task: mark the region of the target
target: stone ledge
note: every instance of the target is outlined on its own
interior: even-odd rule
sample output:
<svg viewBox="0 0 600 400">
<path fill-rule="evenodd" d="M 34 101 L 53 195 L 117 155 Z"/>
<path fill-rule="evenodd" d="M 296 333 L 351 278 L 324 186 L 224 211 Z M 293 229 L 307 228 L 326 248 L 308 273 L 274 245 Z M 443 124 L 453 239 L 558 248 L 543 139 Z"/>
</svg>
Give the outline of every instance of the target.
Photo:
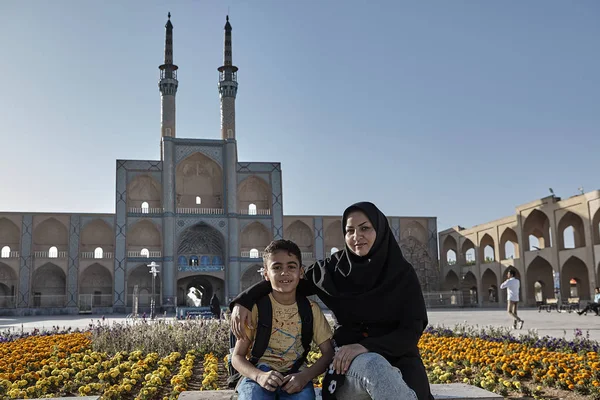
<svg viewBox="0 0 600 400">
<path fill-rule="evenodd" d="M 496 394 L 474 386 L 461 383 L 455 383 L 451 384 L 431 384 L 432 394 L 436 400 L 444 400 L 448 399 L 457 400 L 498 400 L 504 398 L 500 395 Z M 192 391 L 182 392 L 178 398 L 180 400 L 233 400 L 237 398 L 233 390 L 222 390 L 218 391 Z M 320 390 L 317 390 L 317 400 L 321 400 Z"/>
</svg>

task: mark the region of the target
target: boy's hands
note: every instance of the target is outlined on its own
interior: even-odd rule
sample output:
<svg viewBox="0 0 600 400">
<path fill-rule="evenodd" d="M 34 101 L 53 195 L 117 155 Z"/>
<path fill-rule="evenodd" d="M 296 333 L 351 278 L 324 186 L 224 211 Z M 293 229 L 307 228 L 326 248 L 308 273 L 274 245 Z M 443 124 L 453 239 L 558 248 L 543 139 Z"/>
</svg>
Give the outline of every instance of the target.
<svg viewBox="0 0 600 400">
<path fill-rule="evenodd" d="M 276 371 L 270 370 L 272 371 L 265 372 L 261 371 L 261 372 L 257 374 L 256 382 L 262 387 L 267 390 L 271 391 L 275 391 L 277 388 L 283 384 L 284 378 L 282 374 Z"/>
<path fill-rule="evenodd" d="M 302 371 L 297 373 L 288 375 L 284 378 L 283 382 L 284 386 L 281 388 L 289 394 L 291 394 L 299 392 L 306 386 L 310 379 Z"/>
</svg>

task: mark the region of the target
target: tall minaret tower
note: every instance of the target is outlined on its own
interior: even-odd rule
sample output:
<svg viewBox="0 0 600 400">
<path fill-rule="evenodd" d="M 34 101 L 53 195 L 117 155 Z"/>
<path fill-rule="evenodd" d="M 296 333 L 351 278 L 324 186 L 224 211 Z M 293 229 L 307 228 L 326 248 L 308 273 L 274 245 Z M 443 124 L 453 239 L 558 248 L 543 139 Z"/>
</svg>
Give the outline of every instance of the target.
<svg viewBox="0 0 600 400">
<path fill-rule="evenodd" d="M 168 20 L 165 26 L 166 32 L 164 64 L 159 66 L 160 74 L 159 88 L 161 93 L 161 159 L 164 159 L 163 152 L 162 138 L 167 137 L 176 137 L 176 107 L 175 98 L 178 86 L 177 73 L 178 66 L 173 64 L 173 26 L 170 20 L 171 15 L 169 11 L 168 16 Z"/>
<path fill-rule="evenodd" d="M 235 139 L 235 102 L 238 84 L 237 81 L 237 74 L 238 68 L 232 64 L 232 47 L 231 34 L 232 28 L 229 22 L 229 16 L 226 17 L 224 47 L 224 65 L 218 68 L 219 73 L 219 90 L 221 102 L 221 134 L 223 140 L 230 139 Z"/>
</svg>

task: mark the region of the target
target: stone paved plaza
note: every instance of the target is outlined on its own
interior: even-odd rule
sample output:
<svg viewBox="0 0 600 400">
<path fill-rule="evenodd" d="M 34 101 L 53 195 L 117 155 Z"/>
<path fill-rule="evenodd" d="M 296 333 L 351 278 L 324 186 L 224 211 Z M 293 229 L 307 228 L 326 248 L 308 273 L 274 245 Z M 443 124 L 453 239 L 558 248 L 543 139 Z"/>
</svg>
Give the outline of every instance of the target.
<svg viewBox="0 0 600 400">
<path fill-rule="evenodd" d="M 572 339 L 575 329 L 581 329 L 585 335 L 589 331 L 590 339 L 600 341 L 600 318 L 591 313 L 585 316 L 580 316 L 575 313 L 539 312 L 535 309 L 522 309 L 519 314 L 526 321 L 522 331 L 515 330 L 514 333 L 525 333 L 530 329 L 535 329 L 540 336 L 565 337 Z M 458 309 L 454 310 L 429 310 L 430 325 L 443 325 L 451 328 L 458 324 L 465 324 L 482 327 L 487 326 L 508 327 L 511 322 L 505 310 L 501 309 Z M 96 323 L 102 315 L 78 315 L 74 316 L 47 316 L 25 317 L 0 317 L 0 332 L 8 329 L 29 331 L 35 328 L 50 328 L 56 325 L 60 327 L 84 328 L 92 322 Z M 105 320 L 109 323 L 126 321 L 126 317 L 122 315 L 107 315 Z"/>
</svg>

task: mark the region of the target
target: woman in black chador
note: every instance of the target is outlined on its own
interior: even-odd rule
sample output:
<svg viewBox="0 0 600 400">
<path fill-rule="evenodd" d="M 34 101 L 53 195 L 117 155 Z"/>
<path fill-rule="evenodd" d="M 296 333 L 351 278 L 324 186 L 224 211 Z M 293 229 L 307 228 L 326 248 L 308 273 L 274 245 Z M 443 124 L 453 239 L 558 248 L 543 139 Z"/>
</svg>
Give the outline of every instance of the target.
<svg viewBox="0 0 600 400">
<path fill-rule="evenodd" d="M 220 303 L 216 294 L 217 293 L 214 293 L 211 298 L 210 303 L 210 307 L 211 311 L 215 318 L 220 319 L 221 315 L 221 312 Z"/>
<path fill-rule="evenodd" d="M 336 353 L 332 365 L 323 385 L 323 399 L 373 399 L 377 400 L 404 399 L 433 400 L 428 380 L 417 346 L 419 340 L 428 322 L 424 299 L 418 278 L 411 264 L 404 258 L 389 226 L 387 218 L 374 204 L 367 202 L 353 204 L 344 211 L 342 225 L 346 248 L 333 254 L 327 259 L 316 263 L 305 269 L 305 278 L 298 287 L 298 293 L 306 296 L 316 294 L 335 315 L 338 324 L 334 334 Z M 233 301 L 232 330 L 239 339 L 245 337 L 243 325 L 249 324 L 250 310 L 257 300 L 271 291 L 269 282 L 260 282 L 241 294 Z"/>
</svg>

